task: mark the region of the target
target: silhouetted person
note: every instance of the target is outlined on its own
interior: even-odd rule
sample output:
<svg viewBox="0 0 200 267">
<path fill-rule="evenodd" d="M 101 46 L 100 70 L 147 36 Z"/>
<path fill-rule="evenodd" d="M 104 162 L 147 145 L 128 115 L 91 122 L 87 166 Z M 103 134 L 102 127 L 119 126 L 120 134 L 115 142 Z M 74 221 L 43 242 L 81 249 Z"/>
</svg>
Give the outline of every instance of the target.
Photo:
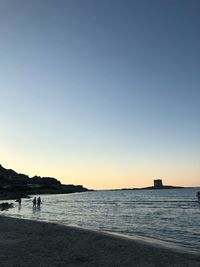
<svg viewBox="0 0 200 267">
<path fill-rule="evenodd" d="M 39 196 L 37 199 L 37 207 L 40 207 L 41 203 L 41 198 Z"/>
<path fill-rule="evenodd" d="M 19 206 L 21 206 L 21 198 L 19 198 L 14 202 L 18 202 Z"/>
<path fill-rule="evenodd" d="M 200 200 L 200 191 L 198 192 L 197 193 L 197 198 L 199 202 Z"/>
<path fill-rule="evenodd" d="M 32 202 L 33 202 L 33 207 L 36 207 L 36 198 L 35 196 Z"/>
</svg>

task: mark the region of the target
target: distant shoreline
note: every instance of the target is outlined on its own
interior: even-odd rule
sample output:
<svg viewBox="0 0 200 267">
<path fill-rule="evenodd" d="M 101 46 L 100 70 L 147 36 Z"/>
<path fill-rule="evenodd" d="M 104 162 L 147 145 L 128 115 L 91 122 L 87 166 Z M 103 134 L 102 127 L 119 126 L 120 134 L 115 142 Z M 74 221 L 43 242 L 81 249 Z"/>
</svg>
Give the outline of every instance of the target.
<svg viewBox="0 0 200 267">
<path fill-rule="evenodd" d="M 193 187 L 189 187 L 173 186 L 164 186 L 161 188 L 156 188 L 152 186 L 152 187 L 136 188 L 129 188 L 113 189 L 107 189 L 105 190 L 115 191 L 130 190 L 159 190 L 174 189 L 193 189 L 198 188 L 196 189 L 200 188 L 200 186 Z"/>
</svg>

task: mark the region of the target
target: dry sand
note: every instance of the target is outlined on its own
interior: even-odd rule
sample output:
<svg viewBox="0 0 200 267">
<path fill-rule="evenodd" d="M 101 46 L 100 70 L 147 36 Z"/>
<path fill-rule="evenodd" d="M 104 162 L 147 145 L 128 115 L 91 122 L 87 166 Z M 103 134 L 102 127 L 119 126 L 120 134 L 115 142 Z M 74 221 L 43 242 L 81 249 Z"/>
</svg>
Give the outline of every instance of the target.
<svg viewBox="0 0 200 267">
<path fill-rule="evenodd" d="M 63 266 L 100 267 L 112 267 L 149 266 L 147 267 L 156 266 L 183 266 L 200 267 L 200 255 L 196 255 L 187 253 L 182 253 L 178 251 L 161 247 L 157 247 L 147 243 L 127 239 L 105 234 L 92 231 L 84 230 L 78 228 L 68 227 L 50 223 L 36 222 L 28 220 L 23 220 L 1 216 L 0 219 L 0 267 L 6 267 L 10 266 L 14 267 L 33 267 L 46 266 L 50 267 L 55 266 Z"/>
</svg>

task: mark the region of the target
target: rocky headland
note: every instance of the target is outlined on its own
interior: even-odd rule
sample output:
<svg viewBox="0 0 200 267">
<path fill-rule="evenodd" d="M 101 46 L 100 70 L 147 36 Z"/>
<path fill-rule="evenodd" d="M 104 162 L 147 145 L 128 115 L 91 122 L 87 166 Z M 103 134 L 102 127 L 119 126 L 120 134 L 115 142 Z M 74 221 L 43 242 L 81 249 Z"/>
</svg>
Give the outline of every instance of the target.
<svg viewBox="0 0 200 267">
<path fill-rule="evenodd" d="M 67 193 L 84 192 L 89 190 L 81 185 L 77 185 L 69 184 L 70 185 L 61 184 L 61 182 L 55 178 L 51 177 L 45 177 L 35 176 L 31 178 L 27 175 L 18 173 L 11 169 L 7 169 L 0 165 L 0 200 L 13 199 L 23 198 L 28 197 L 33 194 L 63 194 Z"/>
</svg>

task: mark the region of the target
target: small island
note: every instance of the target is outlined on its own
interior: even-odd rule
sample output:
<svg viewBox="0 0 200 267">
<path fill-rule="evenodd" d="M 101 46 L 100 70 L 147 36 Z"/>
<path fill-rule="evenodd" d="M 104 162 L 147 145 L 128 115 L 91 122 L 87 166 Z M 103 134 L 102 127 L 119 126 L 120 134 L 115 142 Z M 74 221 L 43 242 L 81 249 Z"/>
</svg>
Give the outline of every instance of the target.
<svg viewBox="0 0 200 267">
<path fill-rule="evenodd" d="M 177 186 L 167 185 L 163 185 L 162 179 L 154 179 L 153 184 L 153 186 L 142 188 L 143 189 L 180 189 L 185 187 Z"/>
<path fill-rule="evenodd" d="M 114 189 L 117 190 L 149 190 L 162 189 L 160 190 L 165 189 L 183 189 L 187 187 L 176 186 L 168 185 L 163 185 L 162 179 L 154 179 L 153 182 L 153 186 L 138 188 L 130 188 Z"/>
</svg>

